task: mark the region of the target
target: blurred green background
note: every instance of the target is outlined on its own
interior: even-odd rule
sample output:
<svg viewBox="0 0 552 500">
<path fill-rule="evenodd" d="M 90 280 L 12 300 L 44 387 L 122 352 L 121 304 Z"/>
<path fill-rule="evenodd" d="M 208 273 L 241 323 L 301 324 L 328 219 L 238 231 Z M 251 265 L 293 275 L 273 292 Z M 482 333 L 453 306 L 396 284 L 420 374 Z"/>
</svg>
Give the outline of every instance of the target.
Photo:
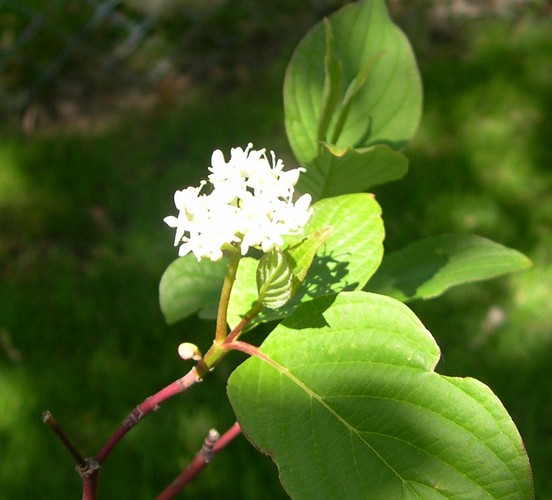
<svg viewBox="0 0 552 500">
<path fill-rule="evenodd" d="M 70 457 L 40 420 L 41 411 L 49 409 L 85 455 L 94 455 L 114 428 L 139 401 L 189 370 L 175 349 L 184 339 L 208 347 L 214 324 L 194 318 L 166 327 L 157 303 L 157 287 L 162 272 L 175 257 L 172 232 L 161 220 L 173 211 L 173 193 L 205 176 L 212 150 L 253 144 L 274 150 L 294 166 L 284 133 L 281 89 L 286 64 L 296 43 L 315 21 L 347 1 L 219 1 L 125 2 L 115 11 L 135 22 L 153 20 L 137 47 L 112 65 L 102 63 L 122 37 L 119 30 L 102 25 L 86 34 L 50 78 L 43 70 L 65 49 L 58 32 L 79 34 L 84 29 L 72 12 L 92 16 L 100 3 L 88 1 L 88 15 L 77 9 L 79 1 L 53 2 L 47 11 L 31 0 L 0 9 L 3 28 L 0 85 L 0 492 L 0 499 L 79 498 L 81 484 Z M 477 377 L 489 385 L 501 399 L 521 432 L 533 467 L 537 498 L 552 498 L 552 152 L 552 12 L 545 2 L 389 1 L 393 16 L 409 36 L 418 58 L 425 89 L 425 111 L 418 135 L 406 151 L 412 163 L 408 177 L 374 191 L 383 208 L 387 250 L 395 250 L 418 238 L 448 232 L 468 232 L 485 236 L 525 252 L 535 263 L 531 270 L 498 280 L 454 289 L 439 299 L 411 304 L 443 349 L 440 373 Z M 223 388 L 229 372 L 243 359 L 236 353 L 200 386 L 168 402 L 129 434 L 106 461 L 100 480 L 100 498 L 153 498 L 195 454 L 211 426 L 222 432 L 234 422 Z M 285 498 L 272 463 L 241 438 L 233 442 L 185 492 L 189 498 Z M 49 27 L 8 55 L 10 45 L 34 18 L 29 13 L 43 13 Z"/>
</svg>

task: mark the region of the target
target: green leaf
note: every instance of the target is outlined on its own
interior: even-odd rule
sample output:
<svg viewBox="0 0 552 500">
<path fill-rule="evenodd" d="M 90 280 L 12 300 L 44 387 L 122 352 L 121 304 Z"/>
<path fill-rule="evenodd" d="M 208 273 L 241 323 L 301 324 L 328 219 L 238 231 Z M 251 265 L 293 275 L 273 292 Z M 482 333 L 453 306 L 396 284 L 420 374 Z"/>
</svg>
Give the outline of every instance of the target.
<svg viewBox="0 0 552 500">
<path fill-rule="evenodd" d="M 338 150 L 325 144 L 320 155 L 309 165 L 308 170 L 300 176 L 297 186 L 298 191 L 311 194 L 313 200 L 350 193 L 363 192 L 376 185 L 399 179 L 405 175 L 408 169 L 408 159 L 401 153 L 395 151 L 385 145 L 378 145 L 367 148 Z"/>
<path fill-rule="evenodd" d="M 271 456 L 279 468 L 281 483 L 293 499 L 359 499 L 452 498 L 459 500 L 502 498 L 531 499 L 532 493 L 530 468 L 520 436 L 503 406 L 489 388 L 476 380 L 441 376 L 433 371 L 439 357 L 439 350 L 432 337 L 413 313 L 403 304 L 389 297 L 363 292 L 344 292 L 335 297 L 321 297 L 299 307 L 292 316 L 273 331 L 260 348 L 263 358 L 253 357 L 237 368 L 229 379 L 228 394 L 243 432 L 256 447 Z"/>
<path fill-rule="evenodd" d="M 331 228 L 331 233 L 321 248 L 317 251 L 304 282 L 291 301 L 281 308 L 274 310 L 263 310 L 255 320 L 248 326 L 248 330 L 259 323 L 284 318 L 300 303 L 321 295 L 332 294 L 345 290 L 357 290 L 363 287 L 378 267 L 382 259 L 384 231 L 380 208 L 372 195 L 363 193 L 357 193 L 320 200 L 313 205 L 313 215 L 304 230 L 306 235 Z M 256 262 L 242 259 L 239 266 L 229 305 L 228 320 L 231 327 L 237 323 L 257 299 L 257 291 L 255 285 Z M 289 257 L 291 261 L 299 258 L 299 253 L 295 253 L 290 249 Z M 302 261 L 298 260 L 297 268 L 292 262 L 292 268 L 297 275 Z"/>
<path fill-rule="evenodd" d="M 172 262 L 165 271 L 161 279 L 159 287 L 160 307 L 167 323 L 171 324 L 200 310 L 200 316 L 206 318 L 215 318 L 222 285 L 226 269 L 226 261 L 214 262 L 207 260 L 197 261 L 193 255 L 189 254 Z"/>
<path fill-rule="evenodd" d="M 234 328 L 242 318 L 258 300 L 257 277 L 257 270 L 259 261 L 250 257 L 243 257 L 240 261 L 230 298 L 227 314 L 227 321 L 230 328 Z M 245 331 L 255 326 L 261 322 L 258 318 L 267 311 L 263 310 L 255 319 L 244 328 Z"/>
<path fill-rule="evenodd" d="M 478 236 L 463 234 L 448 234 L 424 239 L 409 245 L 402 249 L 385 256 L 381 266 L 366 286 L 367 290 L 390 296 L 402 301 L 433 298 L 440 295 L 453 286 L 465 283 L 493 278 L 529 267 L 531 263 L 529 259 L 519 252 Z"/>
<path fill-rule="evenodd" d="M 308 167 L 320 153 L 320 142 L 333 143 L 340 149 L 368 147 L 377 144 L 387 144 L 396 149 L 402 147 L 412 136 L 419 122 L 422 100 L 421 82 L 413 53 L 406 37 L 389 18 L 383 0 L 372 0 L 349 5 L 329 17 L 326 28 L 319 22 L 298 45 L 287 68 L 284 86 L 284 101 L 287 134 L 294 153 L 301 164 Z"/>
<path fill-rule="evenodd" d="M 263 306 L 274 309 L 282 306 L 288 302 L 292 295 L 294 275 L 290 266 L 284 254 L 279 249 L 275 249 L 264 254 L 259 261 L 257 269 L 256 277 L 258 293 L 258 299 Z"/>
<path fill-rule="evenodd" d="M 314 213 L 305 229 L 307 233 L 330 226 L 333 230 L 325 244 L 317 253 L 306 281 L 306 293 L 310 298 L 325 294 L 338 292 L 344 290 L 354 290 L 362 288 L 380 265 L 383 254 L 384 227 L 381 217 L 381 209 L 372 194 L 357 193 L 322 199 L 313 205 Z"/>
<path fill-rule="evenodd" d="M 333 229 L 327 226 L 314 231 L 298 241 L 290 243 L 286 248 L 284 252 L 296 279 L 293 285 L 299 286 L 304 280 L 316 254 L 320 247 L 326 242 Z"/>
</svg>

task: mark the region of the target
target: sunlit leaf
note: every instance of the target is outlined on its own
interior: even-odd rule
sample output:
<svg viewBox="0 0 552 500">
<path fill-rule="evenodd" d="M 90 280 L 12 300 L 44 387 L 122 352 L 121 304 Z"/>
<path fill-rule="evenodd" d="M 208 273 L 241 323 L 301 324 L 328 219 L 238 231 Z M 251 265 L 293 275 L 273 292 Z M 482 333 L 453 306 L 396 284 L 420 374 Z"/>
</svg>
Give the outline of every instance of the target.
<svg viewBox="0 0 552 500">
<path fill-rule="evenodd" d="M 378 144 L 387 144 L 395 149 L 403 146 L 412 137 L 420 118 L 422 98 L 420 78 L 413 53 L 406 37 L 389 18 L 383 0 L 374 0 L 350 4 L 328 18 L 326 25 L 319 23 L 306 35 L 295 51 L 287 69 L 284 86 L 286 129 L 291 146 L 300 163 L 307 166 L 320 154 L 322 142 L 330 143 L 341 149 L 366 147 Z"/>
<path fill-rule="evenodd" d="M 297 241 L 289 244 L 284 251 L 296 279 L 294 285 L 299 286 L 304 280 L 312 264 L 314 258 L 319 249 L 327 240 L 333 231 L 331 227 L 327 226 L 310 232 L 311 233 Z"/>
<path fill-rule="evenodd" d="M 362 499 L 449 498 L 469 500 L 476 498 L 532 499 L 530 468 L 520 436 L 503 406 L 489 388 L 476 380 L 441 376 L 433 371 L 439 358 L 439 350 L 431 335 L 405 305 L 389 297 L 363 292 L 344 292 L 335 297 L 321 297 L 299 307 L 292 316 L 273 331 L 260 348 L 263 358 L 253 357 L 237 368 L 229 378 L 228 393 L 243 432 L 256 447 L 270 455 L 279 468 L 281 483 L 293 499 Z"/>
</svg>

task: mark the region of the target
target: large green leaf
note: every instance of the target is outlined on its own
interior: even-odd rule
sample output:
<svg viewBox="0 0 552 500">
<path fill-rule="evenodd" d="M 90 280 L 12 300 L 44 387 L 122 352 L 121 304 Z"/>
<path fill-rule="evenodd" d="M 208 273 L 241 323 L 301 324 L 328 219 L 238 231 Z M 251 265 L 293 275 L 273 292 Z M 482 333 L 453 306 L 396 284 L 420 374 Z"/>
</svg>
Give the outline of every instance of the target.
<svg viewBox="0 0 552 500">
<path fill-rule="evenodd" d="M 529 259 L 519 252 L 478 236 L 465 234 L 449 234 L 424 239 L 409 245 L 403 249 L 386 255 L 379 269 L 366 286 L 367 290 L 391 296 L 402 301 L 432 298 L 444 293 L 447 289 L 460 284 L 497 277 L 501 275 L 529 267 L 531 263 Z"/>
<path fill-rule="evenodd" d="M 266 309 L 250 324 L 249 328 L 260 322 L 275 320 L 288 316 L 297 305 L 320 295 L 331 294 L 344 290 L 357 290 L 363 287 L 378 267 L 382 259 L 384 231 L 380 207 L 371 194 L 358 193 L 319 200 L 313 207 L 313 216 L 304 229 L 305 235 L 330 227 L 331 232 L 326 242 L 318 251 L 303 283 L 292 300 L 283 307 L 275 310 Z M 228 319 L 230 326 L 234 326 L 249 309 L 257 299 L 258 293 L 256 286 L 256 261 L 252 259 L 241 259 L 229 306 Z"/>
<path fill-rule="evenodd" d="M 476 380 L 441 376 L 433 371 L 439 357 L 439 350 L 430 334 L 406 305 L 388 297 L 364 292 L 344 292 L 335 297 L 321 297 L 299 307 L 292 316 L 273 331 L 260 348 L 264 358 L 253 357 L 236 369 L 229 379 L 228 393 L 243 432 L 255 446 L 271 456 L 278 466 L 282 485 L 293 499 L 402 499 L 406 498 L 467 500 L 490 498 L 528 499 L 532 497 L 531 475 L 528 461 L 520 436 L 503 406 L 489 388 Z"/>
<path fill-rule="evenodd" d="M 166 321 L 171 324 L 200 310 L 200 317 L 211 318 L 215 317 L 227 263 L 226 260 L 214 263 L 208 260 L 197 261 L 193 255 L 189 254 L 173 261 L 165 271 L 161 279 L 159 287 L 160 306 Z"/>
<path fill-rule="evenodd" d="M 420 118 L 422 98 L 421 84 L 414 56 L 406 37 L 389 18 L 383 0 L 366 0 L 345 7 L 329 17 L 327 23 L 318 23 L 299 44 L 292 57 L 285 76 L 284 95 L 286 130 L 292 148 L 300 163 L 307 166 L 318 156 L 323 142 L 335 145 L 340 149 L 368 147 L 377 144 L 387 144 L 396 149 L 402 147 L 413 135 Z"/>
<path fill-rule="evenodd" d="M 320 155 L 309 164 L 308 172 L 300 176 L 297 187 L 300 192 L 311 194 L 314 200 L 348 193 L 363 192 L 374 186 L 404 177 L 408 169 L 408 159 L 402 154 L 385 145 L 377 145 L 368 148 L 360 149 L 348 149 L 340 151 L 330 147 L 324 147 Z"/>
</svg>

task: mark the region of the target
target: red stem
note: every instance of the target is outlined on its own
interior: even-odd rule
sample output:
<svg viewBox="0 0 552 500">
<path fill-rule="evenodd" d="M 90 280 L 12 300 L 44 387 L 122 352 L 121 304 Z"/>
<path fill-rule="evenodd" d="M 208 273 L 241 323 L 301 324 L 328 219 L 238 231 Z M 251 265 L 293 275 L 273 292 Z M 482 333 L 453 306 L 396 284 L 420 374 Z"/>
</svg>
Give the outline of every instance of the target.
<svg viewBox="0 0 552 500">
<path fill-rule="evenodd" d="M 97 482 L 100 470 L 100 466 L 95 459 L 86 459 L 86 464 L 84 467 L 78 466 L 77 469 L 81 477 L 82 483 L 82 500 L 95 500 L 96 498 Z"/>
<path fill-rule="evenodd" d="M 236 422 L 216 441 L 213 447 L 213 453 L 217 453 L 225 447 L 234 439 L 241 434 L 241 430 L 240 426 L 238 422 Z"/>
<path fill-rule="evenodd" d="M 82 500 L 95 500 L 100 467 L 114 448 L 125 435 L 146 416 L 158 409 L 159 405 L 168 399 L 186 390 L 202 380 L 202 372 L 206 373 L 212 369 L 221 356 L 219 352 L 217 359 L 203 370 L 194 367 L 185 375 L 146 399 L 131 411 L 119 427 L 115 430 L 95 457 L 84 459 L 60 428 L 58 424 L 49 412 L 43 412 L 43 421 L 48 424 L 57 435 L 78 463 L 77 469 L 82 478 Z M 224 448 L 241 432 L 239 424 L 235 423 L 223 436 L 219 437 L 211 433 L 206 439 L 202 448 L 192 460 L 188 466 L 161 494 L 156 500 L 166 500 L 171 498 L 184 488 L 197 474 L 207 466 L 215 454 Z M 235 340 L 243 328 L 258 311 L 255 306 L 249 314 L 245 315 L 235 328 L 230 332 L 221 344 L 227 350 L 239 350 L 250 355 L 254 355 L 264 358 L 255 346 Z"/>
<path fill-rule="evenodd" d="M 227 344 L 233 341 L 241 332 L 241 331 L 244 327 L 251 319 L 251 318 L 246 315 L 241 319 L 238 323 L 227 336 L 224 341 L 223 344 Z"/>
<path fill-rule="evenodd" d="M 193 385 L 201 380 L 194 366 L 187 374 L 159 391 L 145 400 L 130 412 L 119 428 L 111 435 L 102 448 L 95 456 L 96 461 L 101 465 L 105 460 L 111 451 L 127 432 L 131 430 L 139 421 L 153 411 L 157 410 L 160 404 L 169 398 L 188 389 Z"/>
<path fill-rule="evenodd" d="M 201 449 L 194 457 L 188 465 L 177 477 L 155 500 L 170 500 L 177 494 L 194 478 L 205 468 L 207 467 L 216 454 L 224 448 L 241 433 L 240 425 L 236 422 L 233 426 L 228 429 L 223 435 L 219 437 L 217 431 L 211 430 L 204 443 Z"/>
<path fill-rule="evenodd" d="M 262 308 L 262 304 L 256 303 L 242 318 L 226 337 L 223 342 L 224 345 L 228 345 L 229 343 L 234 342 L 236 338 L 240 335 L 242 330 L 259 312 Z"/>
<path fill-rule="evenodd" d="M 259 348 L 253 345 L 243 341 L 232 341 L 225 345 L 226 348 L 230 350 L 237 350 L 249 355 L 250 356 L 256 356 L 262 359 L 267 358 L 259 350 Z"/>
</svg>

